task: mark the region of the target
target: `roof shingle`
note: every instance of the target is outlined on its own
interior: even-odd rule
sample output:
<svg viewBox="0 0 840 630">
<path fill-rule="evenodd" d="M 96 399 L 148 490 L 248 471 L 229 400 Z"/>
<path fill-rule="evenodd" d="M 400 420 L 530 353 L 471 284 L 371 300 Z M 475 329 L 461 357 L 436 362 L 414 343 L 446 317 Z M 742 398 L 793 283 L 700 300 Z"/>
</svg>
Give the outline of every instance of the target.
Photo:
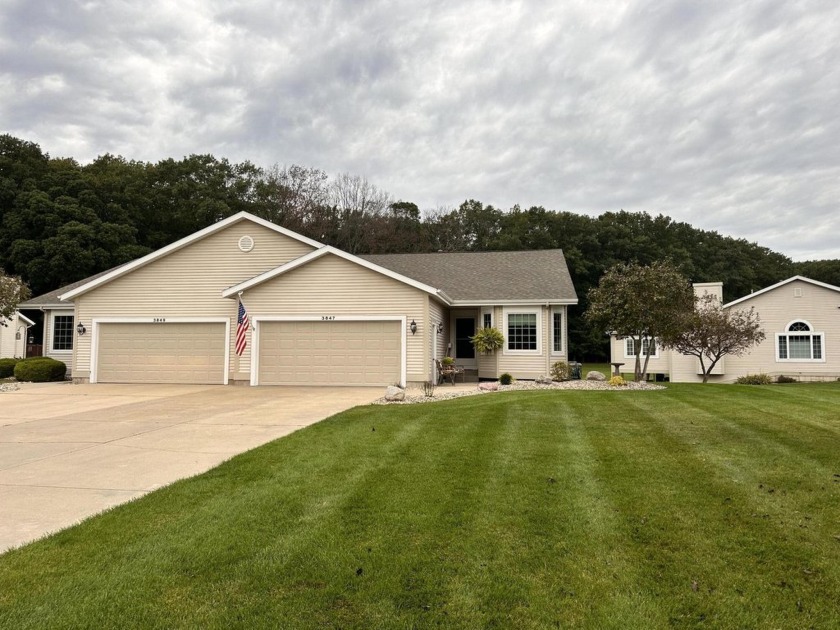
<svg viewBox="0 0 840 630">
<path fill-rule="evenodd" d="M 577 301 L 577 297 L 562 250 L 547 250 L 486 252 L 361 255 L 363 259 L 442 290 L 454 301 L 517 301 L 521 300 L 548 301 Z"/>
</svg>

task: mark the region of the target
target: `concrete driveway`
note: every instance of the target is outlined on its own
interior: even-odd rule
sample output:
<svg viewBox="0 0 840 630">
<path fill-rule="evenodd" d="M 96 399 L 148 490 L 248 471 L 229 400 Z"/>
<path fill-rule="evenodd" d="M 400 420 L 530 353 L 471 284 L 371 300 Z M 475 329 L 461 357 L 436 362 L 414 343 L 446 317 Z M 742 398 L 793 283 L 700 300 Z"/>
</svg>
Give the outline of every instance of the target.
<svg viewBox="0 0 840 630">
<path fill-rule="evenodd" d="M 330 388 L 141 385 L 74 385 L 62 383 L 21 384 L 19 391 L 0 393 L 0 552 L 73 524 L 86 517 L 139 496 L 181 478 L 199 474 L 236 455 L 356 405 L 368 403 L 383 394 L 381 388 Z"/>
</svg>

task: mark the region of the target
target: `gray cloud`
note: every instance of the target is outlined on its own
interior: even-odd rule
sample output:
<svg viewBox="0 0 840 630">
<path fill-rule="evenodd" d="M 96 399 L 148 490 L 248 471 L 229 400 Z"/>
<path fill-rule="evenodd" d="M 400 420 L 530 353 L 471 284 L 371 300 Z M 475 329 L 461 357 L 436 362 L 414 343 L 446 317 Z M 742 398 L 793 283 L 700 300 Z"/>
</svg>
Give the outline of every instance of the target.
<svg viewBox="0 0 840 630">
<path fill-rule="evenodd" d="M 591 213 L 621 209 L 665 214 L 700 227 L 751 240 L 796 258 L 839 257 L 840 131 L 835 110 L 840 99 L 840 6 L 821 1 L 592 3 L 512 2 L 337 2 L 333 3 L 237 2 L 62 2 L 0 0 L 0 117 L 7 132 L 38 142 L 53 155 L 72 155 L 83 162 L 108 151 L 144 161 L 204 152 L 265 165 L 294 163 L 364 175 L 396 196 L 429 208 L 475 198 L 506 209 L 515 203 Z"/>
</svg>

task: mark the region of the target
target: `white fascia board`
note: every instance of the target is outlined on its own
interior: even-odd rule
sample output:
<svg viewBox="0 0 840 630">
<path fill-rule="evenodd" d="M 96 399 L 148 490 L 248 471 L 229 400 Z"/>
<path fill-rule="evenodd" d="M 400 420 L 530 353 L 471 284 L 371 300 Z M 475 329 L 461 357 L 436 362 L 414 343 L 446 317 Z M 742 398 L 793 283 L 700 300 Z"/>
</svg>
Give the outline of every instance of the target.
<svg viewBox="0 0 840 630">
<path fill-rule="evenodd" d="M 124 265 L 92 281 L 59 296 L 59 300 L 69 300 L 154 261 L 223 229 L 242 220 L 247 220 L 317 248 L 322 246 L 322 244 L 246 212 L 242 211 L 207 227 L 138 259 Z"/>
<path fill-rule="evenodd" d="M 34 326 L 35 324 L 36 323 L 18 311 L 16 311 L 16 312 L 18 319 L 25 321 L 29 326 Z"/>
<path fill-rule="evenodd" d="M 18 309 L 29 310 L 37 310 L 41 311 L 57 309 L 73 309 L 75 305 L 71 302 L 64 302 L 58 303 L 41 304 L 29 306 L 23 305 L 18 304 Z"/>
<path fill-rule="evenodd" d="M 230 297 L 289 271 L 306 264 L 327 254 L 331 254 L 343 259 L 391 278 L 430 294 L 438 296 L 440 292 L 435 288 L 402 275 L 370 262 L 331 246 L 327 245 L 278 267 L 222 291 L 222 297 Z"/>
<path fill-rule="evenodd" d="M 817 286 L 838 292 L 840 292 L 840 287 L 818 281 L 802 276 L 797 275 L 765 288 L 723 305 L 722 308 L 727 308 L 748 300 L 765 293 L 769 292 L 794 281 L 802 281 Z"/>
<path fill-rule="evenodd" d="M 452 300 L 451 306 L 467 307 L 496 306 L 539 306 L 548 305 L 552 306 L 559 305 L 574 305 L 578 304 L 578 299 L 529 299 L 525 300 Z"/>
</svg>

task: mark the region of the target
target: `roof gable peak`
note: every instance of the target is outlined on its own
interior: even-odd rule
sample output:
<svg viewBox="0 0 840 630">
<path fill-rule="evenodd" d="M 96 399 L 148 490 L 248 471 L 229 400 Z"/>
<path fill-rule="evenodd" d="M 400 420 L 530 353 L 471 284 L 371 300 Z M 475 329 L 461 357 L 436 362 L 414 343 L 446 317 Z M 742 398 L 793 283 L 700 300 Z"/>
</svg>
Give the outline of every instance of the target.
<svg viewBox="0 0 840 630">
<path fill-rule="evenodd" d="M 57 296 L 60 301 L 70 300 L 78 296 L 135 270 L 205 238 L 241 221 L 246 220 L 307 244 L 315 248 L 324 247 L 321 243 L 275 224 L 245 211 L 241 211 L 174 242 L 91 280 L 63 294 Z"/>
</svg>

